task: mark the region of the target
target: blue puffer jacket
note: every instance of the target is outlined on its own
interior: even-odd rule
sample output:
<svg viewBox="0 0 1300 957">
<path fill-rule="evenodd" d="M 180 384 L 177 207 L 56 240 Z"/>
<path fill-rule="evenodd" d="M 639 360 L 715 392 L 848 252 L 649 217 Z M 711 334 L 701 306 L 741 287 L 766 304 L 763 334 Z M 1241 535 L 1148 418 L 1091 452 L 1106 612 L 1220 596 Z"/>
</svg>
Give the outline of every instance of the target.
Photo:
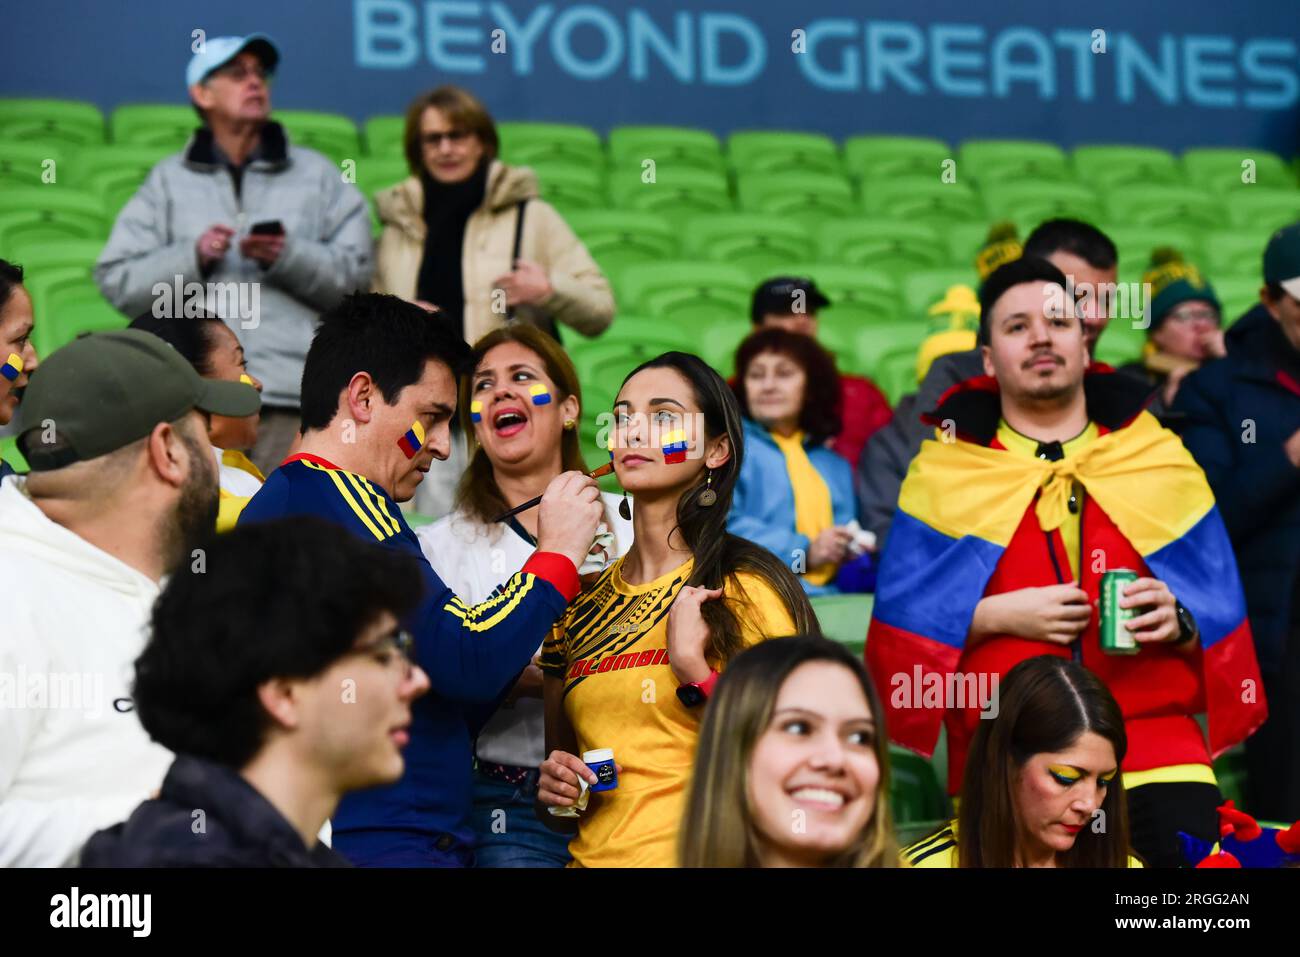
<svg viewBox="0 0 1300 957">
<path fill-rule="evenodd" d="M 809 538 L 796 532 L 794 497 L 783 454 L 772 439 L 767 429 L 746 418 L 743 423 L 745 443 L 744 457 L 727 523 L 728 531 L 768 548 L 791 568 L 800 560 L 806 566 Z M 846 524 L 855 517 L 856 508 L 851 468 L 846 461 L 829 448 L 808 445 L 806 450 L 810 460 L 828 486 L 831 494 L 833 520 L 836 525 Z M 831 592 L 834 588 L 814 586 L 801 577 L 805 590 L 812 594 Z"/>
<path fill-rule="evenodd" d="M 1283 443 L 1300 428 L 1300 354 L 1290 344 L 1275 321 L 1261 306 L 1244 316 L 1227 333 L 1228 355 L 1189 375 L 1180 386 L 1172 408 L 1188 417 L 1181 437 L 1207 476 L 1232 541 L 1244 588 L 1258 659 L 1264 673 L 1279 674 L 1290 624 L 1297 615 L 1294 605 L 1300 576 L 1300 472 L 1285 455 Z"/>
</svg>

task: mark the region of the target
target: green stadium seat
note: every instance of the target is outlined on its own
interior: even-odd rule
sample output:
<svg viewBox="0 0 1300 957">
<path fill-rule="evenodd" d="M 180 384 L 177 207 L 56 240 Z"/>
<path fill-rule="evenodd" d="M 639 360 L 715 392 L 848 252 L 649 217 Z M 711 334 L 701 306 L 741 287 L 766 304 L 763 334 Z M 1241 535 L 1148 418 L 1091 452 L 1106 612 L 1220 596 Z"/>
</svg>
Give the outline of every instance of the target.
<svg viewBox="0 0 1300 957">
<path fill-rule="evenodd" d="M 1280 189 L 1244 186 L 1237 190 L 1226 192 L 1222 195 L 1222 201 L 1226 209 L 1229 223 L 1241 229 L 1258 229 L 1270 232 L 1286 225 L 1300 221 L 1300 189 Z"/>
<path fill-rule="evenodd" d="M 112 221 L 127 202 L 138 190 L 154 167 L 166 154 L 157 145 L 149 146 L 116 145 L 83 150 L 76 155 L 71 162 L 72 176 L 68 179 L 68 183 L 99 196 L 105 215 Z"/>
<path fill-rule="evenodd" d="M 1028 180 L 986 182 L 980 191 L 991 220 L 1013 220 L 1019 228 L 1020 235 L 1025 236 L 1036 226 L 1045 220 L 1063 217 L 1095 222 L 1102 213 L 1101 202 L 1096 192 L 1088 186 L 1067 181 L 1051 182 Z"/>
<path fill-rule="evenodd" d="M 926 318 L 928 308 L 943 297 L 947 290 L 953 285 L 964 284 L 978 289 L 979 282 L 977 273 L 972 266 L 918 271 L 904 277 L 902 281 L 903 320 L 915 322 Z M 923 331 L 926 323 L 918 322 Z"/>
<path fill-rule="evenodd" d="M 71 267 L 83 269 L 86 276 L 91 276 L 96 262 L 104 247 L 103 241 L 94 239 L 61 239 L 56 241 L 44 240 L 21 242 L 4 250 L 4 258 L 21 265 L 29 276 L 38 276 L 52 270 L 62 270 Z"/>
<path fill-rule="evenodd" d="M 609 207 L 603 166 L 582 168 L 568 163 L 536 163 L 531 166 L 539 181 L 541 198 L 564 212 L 581 209 L 603 209 Z"/>
<path fill-rule="evenodd" d="M 0 192 L 0 250 L 43 239 L 57 240 L 62 238 L 101 239 L 107 236 L 110 225 L 102 211 L 99 198 L 86 192 L 56 184 L 40 186 L 6 188 Z"/>
<path fill-rule="evenodd" d="M 748 212 L 782 216 L 810 225 L 853 214 L 853 189 L 845 176 L 826 173 L 746 173 L 737 178 L 737 195 L 741 209 Z"/>
<path fill-rule="evenodd" d="M 1262 274 L 1263 253 L 1270 234 L 1261 230 L 1241 230 L 1233 232 L 1219 232 L 1205 235 L 1202 240 L 1203 258 L 1196 263 L 1213 284 L 1215 276 L 1247 276 L 1253 274 Z"/>
<path fill-rule="evenodd" d="M 1146 340 L 1145 330 L 1132 327 L 1134 320 L 1116 317 L 1109 322 L 1097 342 L 1095 350 L 1095 359 L 1115 367 L 1140 359 Z"/>
<path fill-rule="evenodd" d="M 1252 147 L 1226 148 L 1190 148 L 1182 154 L 1182 165 L 1189 183 L 1216 191 L 1226 191 L 1249 185 L 1272 188 L 1297 189 L 1296 177 L 1283 159 L 1275 153 Z M 1242 178 L 1246 171 L 1244 164 L 1247 159 L 1255 163 L 1253 184 L 1244 183 Z"/>
<path fill-rule="evenodd" d="M 1203 231 L 1177 226 L 1152 227 L 1148 226 L 1119 225 L 1112 221 L 1099 226 L 1117 247 L 1119 272 L 1125 279 L 1136 281 L 1149 266 L 1151 254 L 1157 247 L 1170 246 L 1180 251 L 1188 261 L 1198 262 L 1201 255 L 1200 236 Z"/>
<path fill-rule="evenodd" d="M 55 99 L 4 98 L 0 100 L 0 141 L 15 141 L 64 149 L 103 144 L 105 140 L 105 127 L 104 118 L 99 108 L 92 103 Z"/>
<path fill-rule="evenodd" d="M 811 235 L 803 226 L 778 217 L 747 214 L 700 216 L 687 222 L 682 248 L 684 257 L 730 263 L 751 270 L 754 274 L 778 275 L 782 263 L 805 258 L 812 247 Z"/>
<path fill-rule="evenodd" d="M 1071 172 L 1064 149 L 1053 143 L 1025 140 L 976 139 L 963 142 L 958 152 L 956 173 L 959 181 L 974 180 L 982 185 L 997 181 L 1022 180 L 1070 180 Z"/>
<path fill-rule="evenodd" d="M 298 110 L 282 110 L 274 112 L 273 119 L 282 124 L 292 145 L 306 147 L 322 153 L 337 166 L 347 160 L 358 160 L 362 154 L 360 134 L 353 120 L 346 116 L 325 112 Z"/>
<path fill-rule="evenodd" d="M 735 375 L 735 354 L 741 342 L 754 331 L 752 326 L 748 321 L 722 320 L 704 328 L 703 334 L 698 337 L 699 348 L 693 351 L 702 358 L 725 379 Z"/>
<path fill-rule="evenodd" d="M 1071 162 L 1078 179 L 1100 190 L 1114 187 L 1150 183 L 1180 183 L 1183 178 L 1183 172 L 1173 154 L 1165 150 L 1148 146 L 1106 145 L 1089 145 L 1075 148 L 1071 155 Z"/>
<path fill-rule="evenodd" d="M 16 444 L 16 436 L 0 436 L 0 459 L 7 463 L 19 473 L 24 473 L 28 471 L 28 465 L 25 459 L 19 451 Z"/>
<path fill-rule="evenodd" d="M 717 322 L 740 321 L 748 324 L 749 311 L 754 285 L 746 271 L 735 264 L 682 260 L 628 266 L 621 273 L 616 293 L 621 308 L 657 317 L 678 327 L 698 330 Z"/>
<path fill-rule="evenodd" d="M 376 115 L 367 119 L 363 125 L 364 140 L 367 154 L 373 157 L 404 156 L 405 117 L 401 115 Z"/>
<path fill-rule="evenodd" d="M 1161 227 L 1182 227 L 1195 231 L 1221 228 L 1226 215 L 1223 203 L 1216 196 L 1198 188 L 1158 184 L 1120 187 L 1108 192 L 1105 197 L 1105 206 L 1110 219 L 1138 226 Z"/>
<path fill-rule="evenodd" d="M 951 816 L 951 807 L 931 761 L 892 743 L 889 747 L 890 761 L 890 797 L 892 814 L 896 825 L 908 825 L 923 822 L 926 826 L 948 820 Z M 888 689 L 880 689 L 880 695 L 888 694 Z"/>
<path fill-rule="evenodd" d="M 32 276 L 25 284 L 31 293 L 35 318 L 33 338 L 38 355 L 45 357 L 83 332 L 124 328 L 130 320 L 105 300 L 93 280 L 80 267 L 67 267 Z"/>
<path fill-rule="evenodd" d="M 574 335 L 566 338 L 565 347 L 576 363 L 593 361 L 593 357 L 601 357 L 612 352 L 634 356 L 638 363 L 667 351 L 688 349 L 691 343 L 690 336 L 674 324 L 664 322 L 662 318 L 635 313 L 620 312 L 610 326 L 598 336 L 588 338 Z"/>
<path fill-rule="evenodd" d="M 639 170 L 646 159 L 653 160 L 657 167 L 692 168 L 715 172 L 722 171 L 726 166 L 720 142 L 712 132 L 707 130 L 669 126 L 625 125 L 612 128 L 607 137 L 608 148 L 612 163 L 622 166 L 632 166 Z"/>
<path fill-rule="evenodd" d="M 535 165 L 541 163 L 567 163 L 591 169 L 604 167 L 606 159 L 601 139 L 593 129 L 571 124 L 536 122 L 504 122 L 497 125 L 503 161 L 513 165 Z"/>
<path fill-rule="evenodd" d="M 904 347 L 900 346 L 877 355 L 875 363 L 868 369 L 870 377 L 886 396 L 891 406 L 896 406 L 903 396 L 917 390 L 918 384 L 916 375 L 917 349 L 913 347 Z"/>
<path fill-rule="evenodd" d="M 884 219 L 855 219 L 823 223 L 817 230 L 817 249 L 823 260 L 901 273 L 944 265 L 949 260 L 938 230 L 931 224 Z"/>
<path fill-rule="evenodd" d="M 1213 763 L 1214 776 L 1218 784 L 1221 795 L 1226 800 L 1232 800 L 1239 809 L 1249 807 L 1245 800 L 1245 791 L 1248 774 L 1246 755 L 1244 746 L 1238 745 L 1219 756 Z"/>
<path fill-rule="evenodd" d="M 946 243 L 946 258 L 944 262 L 953 266 L 972 265 L 986 242 L 991 223 L 979 222 L 961 222 L 948 224 L 939 231 Z M 1025 235 L 1020 235 L 1022 241 Z"/>
<path fill-rule="evenodd" d="M 0 187 L 36 187 L 68 183 L 68 171 L 66 163 L 66 149 L 63 144 L 56 144 L 0 140 Z"/>
<path fill-rule="evenodd" d="M 864 644 L 875 598 L 872 594 L 829 594 L 810 597 L 810 601 L 824 636 L 841 644 L 861 650 Z"/>
<path fill-rule="evenodd" d="M 610 200 L 618 207 L 653 212 L 666 216 L 679 228 L 687 218 L 708 213 L 731 213 L 734 209 L 726 175 L 721 172 L 686 168 L 657 170 L 653 181 L 646 182 L 639 171 L 614 168 L 609 185 Z"/>
<path fill-rule="evenodd" d="M 949 144 L 939 139 L 924 137 L 877 135 L 859 135 L 847 138 L 843 145 L 844 165 L 849 174 L 864 182 L 915 176 L 936 178 L 941 174 L 943 160 L 955 158 L 955 152 Z"/>
<path fill-rule="evenodd" d="M 848 266 L 831 262 L 811 262 L 794 265 L 791 270 L 792 275 L 810 277 L 831 302 L 830 306 L 819 312 L 819 335 L 838 329 L 856 335 L 857 328 L 865 324 L 896 321 L 899 313 L 900 294 L 893 270 L 887 267 L 868 267 Z"/>
<path fill-rule="evenodd" d="M 1222 307 L 1221 313 L 1224 326 L 1229 326 L 1260 302 L 1259 293 L 1263 285 L 1262 270 L 1257 269 L 1254 275 L 1230 276 L 1213 277 L 1211 280 Z"/>
<path fill-rule="evenodd" d="M 874 373 L 878 368 L 882 357 L 898 353 L 905 353 L 913 355 L 913 370 L 916 350 L 927 334 L 926 323 L 912 320 L 901 320 L 891 323 L 879 323 L 863 326 L 857 333 L 856 346 L 860 364 Z"/>
<path fill-rule="evenodd" d="M 910 177 L 864 183 L 862 190 L 862 208 L 867 215 L 878 218 L 927 223 L 940 227 L 955 221 L 985 220 L 986 216 L 981 198 L 964 182 L 942 183 L 937 176 L 929 177 Z"/>
<path fill-rule="evenodd" d="M 679 251 L 679 237 L 668 219 L 654 213 L 632 210 L 603 210 L 573 210 L 565 219 L 608 277 L 618 276 L 624 268 L 635 264 L 675 258 Z"/>
<path fill-rule="evenodd" d="M 201 123 L 193 107 L 174 104 L 126 104 L 116 108 L 112 113 L 109 120 L 113 143 L 117 144 L 154 145 L 164 148 L 169 152 L 181 151 Z"/>
<path fill-rule="evenodd" d="M 837 146 L 831 138 L 822 134 L 772 130 L 759 131 L 742 131 L 731 134 L 727 141 L 728 157 L 733 168 L 739 173 L 818 172 L 842 175 L 843 170 Z"/>
</svg>

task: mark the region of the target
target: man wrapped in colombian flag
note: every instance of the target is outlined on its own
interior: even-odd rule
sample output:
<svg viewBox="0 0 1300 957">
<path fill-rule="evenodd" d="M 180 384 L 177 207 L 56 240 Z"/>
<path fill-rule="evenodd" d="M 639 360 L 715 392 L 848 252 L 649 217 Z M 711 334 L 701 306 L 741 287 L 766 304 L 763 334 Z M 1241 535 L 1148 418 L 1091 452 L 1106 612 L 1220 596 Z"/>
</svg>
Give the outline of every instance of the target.
<svg viewBox="0 0 1300 957">
<path fill-rule="evenodd" d="M 1155 866 L 1179 866 L 1179 830 L 1211 840 L 1217 836 L 1216 807 L 1222 803 L 1211 765 L 1213 757 L 1245 739 L 1265 720 L 1266 708 L 1239 577 L 1227 535 L 1204 475 L 1179 440 L 1144 410 L 1145 386 L 1098 363 L 1091 366 L 1064 274 L 1043 259 L 1024 258 L 999 267 L 981 288 L 981 339 L 986 375 L 953 386 L 924 418 L 939 429 L 910 464 L 883 557 L 865 657 L 888 710 L 887 726 L 896 742 L 926 755 L 933 753 L 942 720 L 948 731 L 949 789 L 960 794 L 966 752 L 985 703 L 954 692 L 974 684 L 985 688 L 1024 658 L 1040 655 L 1074 656 L 1109 685 L 1125 716 L 1129 748 L 1122 768 L 1134 848 Z M 1104 654 L 1099 637 L 1097 604 L 1103 571 L 1130 568 L 1139 576 L 1126 590 L 1140 653 L 1127 656 Z M 1196 715 L 1207 714 L 1208 744 Z M 942 702 L 924 689 L 948 688 Z"/>
</svg>

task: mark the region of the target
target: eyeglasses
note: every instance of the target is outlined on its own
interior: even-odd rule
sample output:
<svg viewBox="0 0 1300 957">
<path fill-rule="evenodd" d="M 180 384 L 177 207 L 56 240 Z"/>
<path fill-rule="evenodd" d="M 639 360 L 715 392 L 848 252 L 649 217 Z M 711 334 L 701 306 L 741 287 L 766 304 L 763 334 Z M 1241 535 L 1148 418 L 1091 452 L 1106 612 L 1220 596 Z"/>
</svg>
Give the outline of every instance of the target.
<svg viewBox="0 0 1300 957">
<path fill-rule="evenodd" d="M 230 63 L 212 72 L 211 76 L 220 76 L 238 83 L 245 81 L 251 73 L 255 75 L 264 83 L 269 83 L 272 75 L 265 67 L 260 64 L 251 68 L 241 63 Z"/>
<path fill-rule="evenodd" d="M 1174 321 L 1182 323 L 1189 323 L 1201 320 L 1206 320 L 1217 324 L 1219 320 L 1219 312 L 1209 307 L 1200 306 L 1176 310 L 1170 313 L 1168 318 Z"/>
<path fill-rule="evenodd" d="M 451 130 L 444 132 L 430 132 L 421 134 L 421 140 L 426 146 L 439 147 L 444 139 L 452 145 L 457 145 L 473 134 L 466 130 Z"/>
<path fill-rule="evenodd" d="M 407 632 L 399 629 L 373 643 L 362 648 L 357 649 L 357 653 L 371 656 L 392 655 L 394 660 L 401 666 L 403 679 L 409 679 L 414 671 L 415 646 L 413 637 Z M 392 662 L 385 662 L 386 666 Z"/>
</svg>

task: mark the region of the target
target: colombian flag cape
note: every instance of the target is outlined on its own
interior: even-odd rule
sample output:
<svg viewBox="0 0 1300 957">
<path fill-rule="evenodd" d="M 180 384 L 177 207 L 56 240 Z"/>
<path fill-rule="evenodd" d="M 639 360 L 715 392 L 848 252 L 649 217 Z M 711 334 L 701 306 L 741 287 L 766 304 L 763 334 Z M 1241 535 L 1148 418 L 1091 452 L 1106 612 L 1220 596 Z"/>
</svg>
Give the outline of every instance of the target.
<svg viewBox="0 0 1300 957">
<path fill-rule="evenodd" d="M 926 421 L 936 424 L 950 418 L 957 426 L 957 441 L 926 440 L 908 471 L 881 564 L 865 657 L 885 705 L 891 738 L 927 756 L 933 752 L 945 711 L 892 692 L 919 677 L 932 685 L 959 671 L 1004 673 L 1019 660 L 1041 654 L 1073 655 L 1105 681 L 1123 710 L 1130 739 L 1124 770 L 1203 762 L 1245 739 L 1263 722 L 1267 712 L 1240 582 L 1229 540 L 1204 474 L 1176 436 L 1145 411 L 1128 381 L 1102 367 L 1084 378 L 1090 416 L 1101 435 L 1075 454 L 1054 462 L 1009 453 L 994 442 L 1000 406 L 995 380 L 984 376 L 953 387 Z M 1200 633 L 1198 650 L 1146 645 L 1137 656 L 1104 656 L 1098 643 L 1096 606 L 1087 629 L 1071 647 L 1001 635 L 966 646 L 975 605 L 986 595 L 1071 580 L 1056 533 L 1068 515 L 1069 490 L 1076 480 L 1084 489 L 1079 584 L 1095 601 L 1104 568 L 1127 567 L 1162 580 L 1195 617 Z M 964 746 L 975 726 L 968 720 L 964 728 L 948 714 L 950 766 L 960 778 Z M 1193 716 L 1203 710 L 1208 715 L 1209 755 Z"/>
</svg>

